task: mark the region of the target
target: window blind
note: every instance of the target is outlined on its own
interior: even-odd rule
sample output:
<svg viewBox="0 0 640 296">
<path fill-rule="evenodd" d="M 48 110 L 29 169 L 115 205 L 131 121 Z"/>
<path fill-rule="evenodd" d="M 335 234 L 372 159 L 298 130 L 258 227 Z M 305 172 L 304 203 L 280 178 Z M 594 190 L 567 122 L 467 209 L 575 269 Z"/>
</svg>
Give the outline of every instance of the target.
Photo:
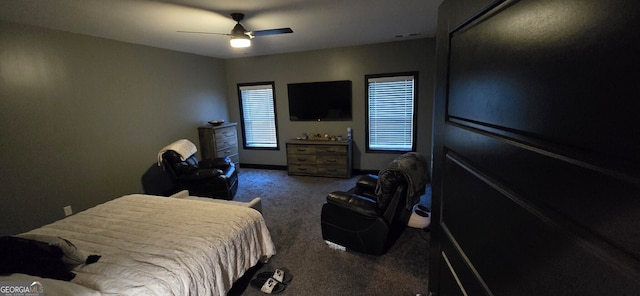
<svg viewBox="0 0 640 296">
<path fill-rule="evenodd" d="M 273 91 L 272 84 L 262 85 L 239 86 L 241 97 L 245 146 L 251 148 L 277 148 L 277 141 Z"/>
<path fill-rule="evenodd" d="M 408 76 L 380 77 L 368 78 L 368 124 L 369 130 L 368 145 L 371 150 L 410 151 L 413 149 L 414 129 L 414 75 Z"/>
</svg>

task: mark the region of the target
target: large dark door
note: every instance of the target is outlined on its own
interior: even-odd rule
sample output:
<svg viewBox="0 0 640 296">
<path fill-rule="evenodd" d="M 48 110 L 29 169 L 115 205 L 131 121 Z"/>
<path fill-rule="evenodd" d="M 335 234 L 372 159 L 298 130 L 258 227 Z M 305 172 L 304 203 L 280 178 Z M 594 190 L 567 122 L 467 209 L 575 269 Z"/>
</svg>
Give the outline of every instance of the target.
<svg viewBox="0 0 640 296">
<path fill-rule="evenodd" d="M 456 0 L 444 2 L 439 11 L 438 56 L 435 111 L 433 197 L 434 219 L 431 252 L 429 291 L 437 295 L 640 295 L 640 3 L 636 0 L 537 0 L 503 1 Z"/>
</svg>

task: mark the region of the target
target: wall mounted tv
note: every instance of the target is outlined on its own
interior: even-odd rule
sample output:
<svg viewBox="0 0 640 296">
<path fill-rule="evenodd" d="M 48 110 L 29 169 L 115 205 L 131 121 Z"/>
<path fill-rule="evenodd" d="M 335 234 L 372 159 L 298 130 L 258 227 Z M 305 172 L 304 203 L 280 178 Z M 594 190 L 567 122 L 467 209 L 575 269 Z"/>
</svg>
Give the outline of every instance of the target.
<svg viewBox="0 0 640 296">
<path fill-rule="evenodd" d="M 309 83 L 292 83 L 288 84 L 289 113 L 291 121 L 350 121 L 352 118 L 352 83 L 347 79 L 342 81 L 311 82 Z"/>
</svg>

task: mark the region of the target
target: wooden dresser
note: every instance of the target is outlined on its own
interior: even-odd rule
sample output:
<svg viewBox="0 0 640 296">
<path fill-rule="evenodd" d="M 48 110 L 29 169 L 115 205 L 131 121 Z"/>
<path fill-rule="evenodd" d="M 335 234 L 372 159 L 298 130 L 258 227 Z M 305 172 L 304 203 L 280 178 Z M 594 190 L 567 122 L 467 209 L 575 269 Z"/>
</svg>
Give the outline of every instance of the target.
<svg viewBox="0 0 640 296">
<path fill-rule="evenodd" d="M 352 145 L 351 141 L 322 141 L 300 140 L 293 139 L 286 142 L 287 150 L 287 159 L 288 173 L 291 175 L 304 175 L 330 177 L 350 178 L 352 169 Z"/>
<path fill-rule="evenodd" d="M 229 157 L 238 169 L 239 167 L 238 144 L 236 126 L 237 128 L 237 123 L 228 123 L 218 126 L 202 126 L 198 128 L 200 148 L 202 159 L 211 159 L 219 157 Z"/>
</svg>

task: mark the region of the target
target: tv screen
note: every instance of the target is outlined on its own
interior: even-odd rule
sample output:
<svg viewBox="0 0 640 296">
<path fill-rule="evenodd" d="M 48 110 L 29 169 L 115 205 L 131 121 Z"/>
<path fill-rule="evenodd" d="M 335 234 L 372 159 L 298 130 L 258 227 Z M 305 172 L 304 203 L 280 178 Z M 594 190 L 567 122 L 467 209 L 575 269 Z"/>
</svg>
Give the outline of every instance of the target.
<svg viewBox="0 0 640 296">
<path fill-rule="evenodd" d="M 292 121 L 350 121 L 352 118 L 352 84 L 348 79 L 343 81 L 312 82 L 308 83 L 294 83 L 288 84 L 288 92 L 290 119 Z"/>
</svg>

